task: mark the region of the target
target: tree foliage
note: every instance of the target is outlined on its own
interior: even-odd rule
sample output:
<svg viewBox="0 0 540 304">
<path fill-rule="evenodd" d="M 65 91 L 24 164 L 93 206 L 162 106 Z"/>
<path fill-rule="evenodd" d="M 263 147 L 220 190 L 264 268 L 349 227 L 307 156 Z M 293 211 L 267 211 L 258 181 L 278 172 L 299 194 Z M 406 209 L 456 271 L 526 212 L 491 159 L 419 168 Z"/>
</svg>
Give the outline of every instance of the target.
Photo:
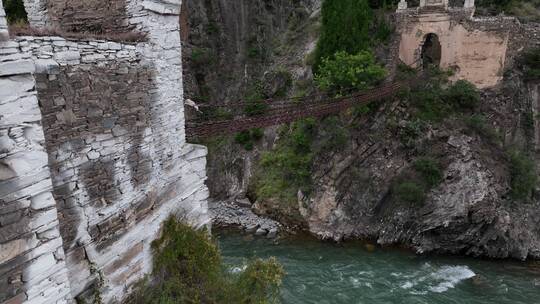
<svg viewBox="0 0 540 304">
<path fill-rule="evenodd" d="M 386 73 L 383 67 L 376 63 L 374 57 L 370 51 L 361 51 L 354 56 L 342 51 L 338 51 L 333 57 L 323 59 L 315 79 L 320 89 L 327 91 L 334 91 L 338 93 L 345 93 L 344 91 L 348 89 L 364 90 L 372 87 L 378 83 L 384 78 Z"/>
<path fill-rule="evenodd" d="M 367 0 L 324 0 L 321 11 L 322 17 L 322 25 L 319 39 L 316 50 L 314 69 L 317 71 L 324 58 L 328 58 L 341 51 L 351 54 L 356 54 L 360 51 L 368 48 L 370 44 L 369 28 L 373 17 L 372 11 Z"/>
<path fill-rule="evenodd" d="M 459 109 L 468 109 L 472 110 L 476 108 L 480 102 L 481 99 L 480 94 L 476 87 L 471 83 L 465 80 L 458 80 L 457 82 L 448 88 L 444 94 L 443 99 L 453 105 Z"/>
<path fill-rule="evenodd" d="M 526 52 L 523 57 L 521 61 L 525 72 L 525 76 L 527 80 L 536 80 L 540 79 L 540 48 L 536 48 Z"/>
<path fill-rule="evenodd" d="M 219 249 L 216 243 L 205 230 L 197 231 L 173 218 L 169 218 L 164 224 L 162 236 L 153 243 L 154 261 L 152 279 L 147 279 L 140 282 L 127 302 L 139 304 L 170 304 L 198 303 L 227 304 L 231 303 L 250 304 L 264 304 L 277 302 L 281 282 L 284 272 L 282 267 L 274 257 L 267 260 L 255 259 L 248 264 L 245 270 L 237 274 L 227 271 L 223 264 Z"/>
<path fill-rule="evenodd" d="M 259 171 L 256 178 L 256 195 L 261 198 L 278 198 L 280 202 L 287 203 L 295 202 L 298 190 L 302 190 L 305 193 L 309 193 L 311 189 L 311 171 L 313 163 L 314 153 L 312 146 L 313 141 L 316 135 L 316 120 L 309 118 L 293 123 L 289 129 L 282 132 L 282 136 L 275 149 L 264 153 L 261 158 Z"/>
</svg>

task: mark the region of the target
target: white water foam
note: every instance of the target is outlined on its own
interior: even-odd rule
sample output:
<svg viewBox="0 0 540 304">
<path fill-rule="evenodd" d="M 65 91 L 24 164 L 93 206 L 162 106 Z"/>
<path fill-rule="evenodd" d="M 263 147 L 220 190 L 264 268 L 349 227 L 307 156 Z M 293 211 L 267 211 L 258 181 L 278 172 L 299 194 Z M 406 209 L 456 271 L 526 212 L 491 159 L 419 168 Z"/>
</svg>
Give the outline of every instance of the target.
<svg viewBox="0 0 540 304">
<path fill-rule="evenodd" d="M 401 283 L 400 288 L 410 290 L 410 294 L 424 294 L 428 292 L 441 293 L 455 287 L 460 282 L 471 278 L 475 276 L 475 273 L 466 266 L 444 266 L 436 268 L 426 263 L 422 268 L 422 270 L 411 274 L 400 274 L 400 275 L 392 273 L 393 276 L 407 279 L 405 282 Z"/>
<path fill-rule="evenodd" d="M 475 273 L 466 266 L 444 266 L 439 270 L 431 275 L 436 280 L 443 280 L 438 285 L 429 287 L 429 290 L 433 292 L 440 293 L 444 292 L 451 288 L 453 288 L 460 282 L 471 278 L 475 276 Z"/>
</svg>

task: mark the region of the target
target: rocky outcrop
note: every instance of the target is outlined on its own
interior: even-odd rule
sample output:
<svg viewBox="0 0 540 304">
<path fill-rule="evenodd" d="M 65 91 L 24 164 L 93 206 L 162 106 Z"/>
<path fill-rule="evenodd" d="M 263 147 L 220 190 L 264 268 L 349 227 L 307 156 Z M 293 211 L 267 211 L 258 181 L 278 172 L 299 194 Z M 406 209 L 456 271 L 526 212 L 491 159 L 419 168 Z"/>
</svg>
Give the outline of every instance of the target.
<svg viewBox="0 0 540 304">
<path fill-rule="evenodd" d="M 513 72 L 502 73 L 502 68 L 493 71 L 503 82 L 494 89 L 484 89 L 480 111 L 487 119 L 487 129 L 494 129 L 503 142 L 494 144 L 488 136 L 471 132 L 464 122 L 453 119 L 438 127 L 430 127 L 421 139 L 415 139 L 414 148 L 406 147 L 401 141 L 401 132 L 406 126 L 410 114 L 400 101 L 388 102 L 380 109 L 355 122 L 346 146 L 317 156 L 313 168 L 314 191 L 308 195 L 299 192 L 298 204 L 285 204 L 271 200 L 254 202 L 253 209 L 258 213 L 270 216 L 288 227 L 305 228 L 322 239 L 341 240 L 355 238 L 375 239 L 381 245 L 404 244 L 422 253 L 435 252 L 518 259 L 539 257 L 538 202 L 525 203 L 513 202 L 509 197 L 509 164 L 504 150 L 514 145 L 530 151 L 535 150 L 537 133 L 524 125 L 525 117 L 536 110 L 538 95 L 534 85 L 525 83 Z M 311 77 L 310 71 L 301 60 L 313 49 L 315 38 L 308 31 L 298 30 L 298 34 L 308 38 L 290 43 L 284 55 L 274 54 L 261 62 L 249 58 L 244 40 L 246 29 L 254 26 L 252 20 L 277 20 L 291 14 L 291 9 L 276 10 L 278 1 L 270 1 L 269 6 L 261 9 L 257 0 L 251 3 L 222 3 L 218 6 L 188 3 L 190 32 L 184 59 L 194 78 L 186 79 L 186 86 L 192 99 L 206 95 L 202 100 L 225 103 L 242 98 L 249 83 L 262 78 L 264 84 L 271 87 L 273 82 L 253 71 L 258 69 L 268 76 L 275 64 L 282 64 L 294 73 L 292 78 L 301 82 Z M 247 151 L 228 138 L 209 142 L 209 187 L 215 197 L 244 197 L 256 171 L 259 155 L 272 148 L 279 138 L 271 128 L 252 151 Z M 413 204 L 397 201 L 391 194 L 396 179 L 411 169 L 413 161 L 425 153 L 434 155 L 444 163 L 443 182 L 428 193 L 424 204 Z M 471 33 L 481 29 L 500 33 L 508 49 L 498 53 L 506 70 L 513 71 L 523 49 L 538 43 L 538 26 L 534 24 L 521 24 L 512 18 L 485 18 L 463 23 Z M 400 41 L 397 37 L 388 47 L 376 50 L 377 56 L 391 68 L 397 65 Z M 210 64 L 198 65 L 192 52 L 204 48 L 221 50 Z M 302 29 L 316 26 L 319 3 L 306 1 L 301 3 L 311 17 L 302 19 L 308 25 Z M 260 28 L 274 27 L 266 32 L 282 31 L 281 22 L 260 22 Z M 455 23 L 470 18 L 471 10 L 454 11 Z M 220 75 L 231 75 L 229 80 L 217 83 Z M 233 15 L 227 10 L 232 6 L 243 13 Z M 416 45 L 409 51 L 419 56 Z M 267 17 L 259 17 L 259 12 L 265 12 Z M 465 56 L 473 61 L 478 52 L 473 56 Z M 508 30 L 511 36 L 505 41 Z M 455 24 L 449 28 L 457 31 Z"/>
<path fill-rule="evenodd" d="M 304 80 L 310 75 L 304 63 L 305 56 L 314 48 L 316 35 L 315 31 L 321 0 L 304 0 L 300 1 L 280 0 L 203 1 L 187 0 L 185 4 L 187 15 L 184 28 L 190 28 L 183 44 L 183 59 L 185 71 L 184 83 L 187 98 L 194 100 L 196 104 L 215 103 L 227 104 L 245 100 L 246 96 L 255 94 L 264 98 L 276 96 L 276 92 L 288 94 L 296 84 L 290 80 Z M 208 180 L 207 184 L 213 197 L 224 199 L 245 196 L 259 155 L 258 151 L 270 149 L 276 136 L 274 130 L 268 128 L 265 138 L 257 144 L 253 151 L 247 151 L 229 138 L 202 143 L 214 152 L 209 153 Z M 199 119 L 200 114 L 187 106 L 188 121 Z M 215 119 L 216 113 L 205 114 Z M 275 75 L 287 78 L 288 82 L 281 78 Z M 284 76 L 279 71 L 286 71 Z"/>
<path fill-rule="evenodd" d="M 212 215 L 213 228 L 234 228 L 244 230 L 248 233 L 253 233 L 258 236 L 266 236 L 269 238 L 275 238 L 282 229 L 282 225 L 280 223 L 269 218 L 260 216 L 254 213 L 251 208 L 251 203 L 248 199 L 244 199 L 230 202 L 216 201 L 209 203 L 210 214 Z"/>
<path fill-rule="evenodd" d="M 419 253 L 447 253 L 498 258 L 540 258 L 540 211 L 540 203 L 536 198 L 528 203 L 511 199 L 509 195 L 510 183 L 509 165 L 503 147 L 521 141 L 527 131 L 510 122 L 519 121 L 519 114 L 514 109 L 531 101 L 523 96 L 504 106 L 494 106 L 493 101 L 509 100 L 499 91 L 499 97 L 494 99 L 492 93 L 485 93 L 483 109 L 485 116 L 504 115 L 506 119 L 488 127 L 508 135 L 502 144 L 494 144 L 484 136 L 469 132 L 466 127 L 457 120 L 450 121 L 427 132 L 424 143 L 417 145 L 426 147 L 420 152 L 403 147 L 393 134 L 381 128 L 392 112 L 385 108 L 374 118 L 370 118 L 362 127 L 378 134 L 376 141 L 368 135 L 355 137 L 345 151 L 326 156 L 320 159 L 315 168 L 315 190 L 311 197 L 300 202 L 299 209 L 307 222 L 310 231 L 322 239 L 341 240 L 354 238 L 371 239 L 382 245 L 405 244 Z M 445 166 L 442 182 L 428 193 L 424 203 L 420 204 L 403 202 L 392 195 L 393 183 L 410 170 L 413 160 L 420 155 L 435 155 Z M 407 118 L 406 113 L 398 112 L 398 117 Z"/>
</svg>

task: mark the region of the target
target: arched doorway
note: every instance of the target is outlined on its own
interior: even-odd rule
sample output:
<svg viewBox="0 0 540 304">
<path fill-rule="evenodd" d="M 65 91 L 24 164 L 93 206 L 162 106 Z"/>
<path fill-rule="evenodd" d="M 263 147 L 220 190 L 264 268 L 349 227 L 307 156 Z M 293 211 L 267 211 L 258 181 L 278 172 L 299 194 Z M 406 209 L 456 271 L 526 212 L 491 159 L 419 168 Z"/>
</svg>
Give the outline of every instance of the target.
<svg viewBox="0 0 540 304">
<path fill-rule="evenodd" d="M 434 66 L 438 67 L 440 65 L 441 57 L 441 46 L 439 38 L 436 34 L 430 33 L 426 37 L 422 47 L 421 55 L 422 65 L 424 69 L 428 68 L 430 66 Z"/>
</svg>

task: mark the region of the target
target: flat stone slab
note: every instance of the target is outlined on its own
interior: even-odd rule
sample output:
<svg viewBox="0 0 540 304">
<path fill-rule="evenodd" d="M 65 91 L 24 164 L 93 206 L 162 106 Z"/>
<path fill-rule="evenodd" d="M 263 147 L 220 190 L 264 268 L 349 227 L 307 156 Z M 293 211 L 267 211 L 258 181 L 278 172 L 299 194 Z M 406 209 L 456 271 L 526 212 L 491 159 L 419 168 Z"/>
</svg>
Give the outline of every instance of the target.
<svg viewBox="0 0 540 304">
<path fill-rule="evenodd" d="M 18 61 L 6 62 L 0 63 L 0 76 L 7 76 L 25 74 L 30 74 L 35 72 L 35 66 L 33 61 L 31 60 L 20 60 Z"/>
</svg>

